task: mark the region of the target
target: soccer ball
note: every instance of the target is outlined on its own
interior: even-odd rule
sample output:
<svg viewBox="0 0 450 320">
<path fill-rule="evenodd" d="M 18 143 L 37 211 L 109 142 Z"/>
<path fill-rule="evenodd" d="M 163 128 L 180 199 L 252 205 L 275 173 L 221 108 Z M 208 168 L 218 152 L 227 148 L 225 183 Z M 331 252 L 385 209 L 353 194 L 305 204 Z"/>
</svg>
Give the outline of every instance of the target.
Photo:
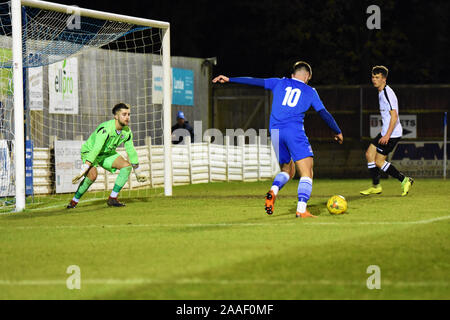
<svg viewBox="0 0 450 320">
<path fill-rule="evenodd" d="M 347 202 L 345 198 L 343 196 L 339 195 L 335 195 L 331 197 L 330 197 L 328 201 L 327 202 L 327 208 L 330 213 L 331 214 L 336 215 L 343 214 L 347 209 Z"/>
</svg>

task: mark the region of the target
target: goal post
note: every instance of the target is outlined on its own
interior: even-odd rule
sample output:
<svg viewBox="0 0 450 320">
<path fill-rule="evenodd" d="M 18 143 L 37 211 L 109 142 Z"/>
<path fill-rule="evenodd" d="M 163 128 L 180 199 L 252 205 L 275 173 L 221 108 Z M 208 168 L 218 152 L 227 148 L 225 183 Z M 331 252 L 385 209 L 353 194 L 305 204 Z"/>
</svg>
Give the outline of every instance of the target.
<svg viewBox="0 0 450 320">
<path fill-rule="evenodd" d="M 15 185 L 16 207 L 16 211 L 20 212 L 25 209 L 25 146 L 24 125 L 23 121 L 24 117 L 23 88 L 23 64 L 22 31 L 21 4 L 20 0 L 12 0 L 11 7 L 12 37 L 13 72 L 13 82 L 15 86 L 14 95 L 14 121 L 15 141 L 14 145 L 15 163 Z"/>
<path fill-rule="evenodd" d="M 158 140 L 163 144 L 164 168 L 164 195 L 172 196 L 171 116 L 171 69 L 170 46 L 170 24 L 165 22 L 110 13 L 36 0 L 10 0 L 11 35 L 3 28 L 2 38 L 12 38 L 12 62 L 11 66 L 4 62 L 1 68 L 11 68 L 13 84 L 13 106 L 14 124 L 9 124 L 13 133 L 14 159 L 15 211 L 22 211 L 25 207 L 25 142 L 26 136 L 24 132 L 24 93 L 27 89 L 24 70 L 41 65 L 47 67 L 43 73 L 50 74 L 50 65 L 63 61 L 82 52 L 86 48 L 106 49 L 114 53 L 112 58 L 103 54 L 97 58 L 105 64 L 110 60 L 109 65 L 91 80 L 79 81 L 81 86 L 88 86 L 86 93 L 81 87 L 79 92 L 95 105 L 89 106 L 80 103 L 80 111 L 72 114 L 50 114 L 44 110 L 39 117 L 44 117 L 40 135 L 46 135 L 42 140 L 45 145 L 51 144 L 53 136 L 60 138 L 51 129 L 71 131 L 61 139 L 74 140 L 81 136 L 85 141 L 95 126 L 104 121 L 111 119 L 112 99 L 118 103 L 136 91 L 137 110 L 144 110 L 145 114 L 134 115 L 139 122 L 135 124 L 139 131 L 138 140 L 143 141 L 153 133 L 162 137 Z M 142 58 L 137 56 L 146 53 L 158 56 L 157 60 L 162 70 L 162 102 L 152 102 L 152 64 L 142 67 Z M 81 27 L 87 29 L 70 33 L 64 20 L 75 16 L 90 20 Z M 22 20 L 24 7 L 43 11 L 33 12 L 32 19 Z M 43 57 L 38 64 L 31 57 L 33 50 Z M 120 83 L 110 83 L 104 77 L 117 78 Z M 146 83 L 133 88 L 133 81 L 142 81 Z M 144 72 L 139 68 L 144 68 L 147 72 L 140 78 L 134 74 Z M 45 92 L 44 99 L 47 105 L 50 94 Z M 2 18 L 2 24 L 9 20 Z M 122 65 L 116 62 L 126 60 Z M 134 33 L 143 34 L 139 38 Z M 131 121 L 131 130 L 135 132 Z M 48 81 L 47 88 L 52 84 Z M 119 70 L 117 75 L 113 70 Z M 153 29 L 159 32 L 148 31 Z M 123 58 L 122 53 L 128 56 Z M 101 87 L 100 91 L 94 90 Z"/>
<path fill-rule="evenodd" d="M 166 196 L 172 196 L 172 190 L 173 180 L 172 169 L 171 126 L 171 105 L 172 101 L 171 92 L 171 76 L 170 78 L 171 71 L 170 54 L 163 54 L 163 86 L 164 104 L 163 108 L 164 112 L 163 119 L 164 117 L 164 188 Z M 163 52 L 170 52 L 170 26 L 163 30 Z"/>
</svg>

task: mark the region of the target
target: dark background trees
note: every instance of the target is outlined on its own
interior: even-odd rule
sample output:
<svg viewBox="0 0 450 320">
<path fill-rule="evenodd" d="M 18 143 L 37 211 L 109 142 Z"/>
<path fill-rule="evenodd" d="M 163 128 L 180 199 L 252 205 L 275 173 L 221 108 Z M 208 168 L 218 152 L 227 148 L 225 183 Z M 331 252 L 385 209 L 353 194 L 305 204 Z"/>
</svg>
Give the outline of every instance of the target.
<svg viewBox="0 0 450 320">
<path fill-rule="evenodd" d="M 405 1 L 383 0 L 376 1 L 342 0 L 307 1 L 261 0 L 219 1 L 208 0 L 184 1 L 175 0 L 127 1 L 115 1 L 55 0 L 60 3 L 73 4 L 92 9 L 167 21 L 171 23 L 172 54 L 178 56 L 205 57 L 218 57 L 218 64 L 213 72 L 237 76 L 247 75 L 256 77 L 289 76 L 290 65 L 300 59 L 310 62 L 314 71 L 314 84 L 367 84 L 371 66 L 382 63 L 391 70 L 390 81 L 394 83 L 414 84 L 449 83 L 450 66 L 448 58 L 450 52 L 449 29 L 450 2 L 443 0 L 428 1 L 418 0 Z M 367 15 L 366 10 L 371 3 L 381 7 L 381 30 L 369 30 L 366 26 Z"/>
</svg>

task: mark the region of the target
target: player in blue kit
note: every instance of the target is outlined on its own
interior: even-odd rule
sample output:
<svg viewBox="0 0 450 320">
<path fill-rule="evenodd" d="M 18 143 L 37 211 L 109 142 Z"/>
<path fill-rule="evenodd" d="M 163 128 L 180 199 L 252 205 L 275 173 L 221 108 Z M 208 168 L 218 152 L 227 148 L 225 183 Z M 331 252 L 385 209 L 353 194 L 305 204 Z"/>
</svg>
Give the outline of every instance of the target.
<svg viewBox="0 0 450 320">
<path fill-rule="evenodd" d="M 272 187 L 266 196 L 265 207 L 266 213 L 270 215 L 274 213 L 274 204 L 278 193 L 289 180 L 293 178 L 296 167 L 301 176 L 298 188 L 298 202 L 296 216 L 301 218 L 314 217 L 307 209 L 307 204 L 312 191 L 313 167 L 313 152 L 305 133 L 303 123 L 306 111 L 312 106 L 321 117 L 335 133 L 335 140 L 342 144 L 343 140 L 342 132 L 331 114 L 327 111 L 315 89 L 307 85 L 312 76 L 312 68 L 308 63 L 300 61 L 293 65 L 292 78 L 276 78 L 262 79 L 242 77 L 236 78 L 231 78 L 221 75 L 213 79 L 213 83 L 224 83 L 229 82 L 245 84 L 263 87 L 273 92 L 273 100 L 270 121 L 270 129 L 273 145 L 282 171 L 275 177 Z"/>
</svg>

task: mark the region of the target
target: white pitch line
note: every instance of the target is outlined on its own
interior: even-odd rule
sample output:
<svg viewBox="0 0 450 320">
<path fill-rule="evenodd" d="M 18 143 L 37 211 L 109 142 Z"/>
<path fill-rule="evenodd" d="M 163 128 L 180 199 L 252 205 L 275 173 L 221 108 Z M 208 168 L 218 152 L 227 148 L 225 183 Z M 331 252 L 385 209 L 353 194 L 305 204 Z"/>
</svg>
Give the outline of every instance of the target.
<svg viewBox="0 0 450 320">
<path fill-rule="evenodd" d="M 187 285 L 266 285 L 271 286 L 275 285 L 290 286 L 353 286 L 366 287 L 365 281 L 320 280 L 286 280 L 254 279 L 256 280 L 248 279 L 235 280 L 221 279 L 211 279 L 189 278 L 174 280 L 152 279 L 139 278 L 135 279 L 81 279 L 81 286 L 88 284 L 89 285 L 141 285 L 164 284 Z M 43 279 L 39 280 L 0 280 L 0 286 L 66 286 L 66 280 L 50 279 Z M 450 287 L 450 282 L 442 281 L 430 281 L 414 282 L 402 281 L 382 280 L 381 286 L 404 287 Z"/>
<path fill-rule="evenodd" d="M 381 221 L 359 222 L 320 222 L 308 223 L 308 225 L 408 225 L 423 224 L 427 224 L 439 221 L 447 220 L 450 219 L 450 215 L 446 216 L 444 216 L 427 219 L 415 221 Z"/>
<path fill-rule="evenodd" d="M 128 224 L 82 225 L 57 225 L 53 226 L 49 225 L 19 226 L 0 226 L 0 229 L 30 230 L 31 229 L 72 229 L 95 228 L 123 228 L 127 227 L 138 228 L 196 228 L 219 227 L 259 227 L 263 226 L 272 227 L 300 225 L 315 226 L 332 225 L 341 226 L 356 226 L 379 225 L 416 225 L 433 223 L 450 219 L 450 215 L 415 221 L 384 221 L 362 222 L 325 222 L 313 221 L 307 222 L 303 221 L 288 223 L 201 223 L 171 224 Z"/>
<path fill-rule="evenodd" d="M 47 225 L 27 226 L 13 226 L 9 227 L 5 226 L 0 226 L 0 229 L 16 229 L 20 230 L 39 229 L 71 229 L 94 228 L 122 228 L 126 227 L 141 228 L 194 228 L 217 227 L 231 227 L 235 226 L 242 227 L 267 226 L 277 226 L 296 225 L 293 223 L 278 224 L 266 223 L 218 223 L 204 224 L 198 223 L 200 224 L 125 224 L 121 225 L 117 224 L 109 225 L 58 225 L 52 226 Z"/>
</svg>

